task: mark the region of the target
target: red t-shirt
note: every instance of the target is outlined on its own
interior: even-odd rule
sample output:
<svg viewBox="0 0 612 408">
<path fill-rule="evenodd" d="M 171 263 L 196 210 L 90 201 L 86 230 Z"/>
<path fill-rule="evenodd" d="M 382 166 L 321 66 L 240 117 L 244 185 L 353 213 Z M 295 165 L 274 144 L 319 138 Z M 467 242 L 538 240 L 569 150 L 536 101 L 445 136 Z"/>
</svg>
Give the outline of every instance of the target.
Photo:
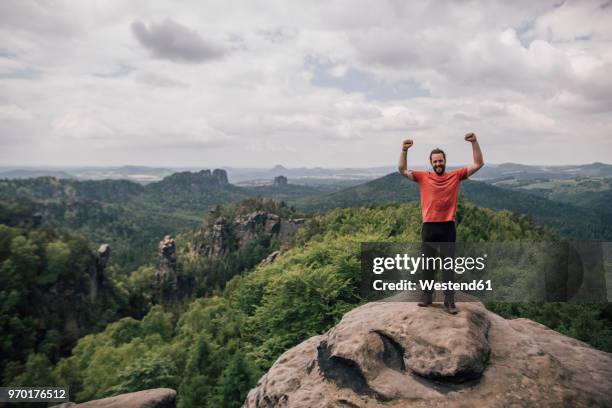
<svg viewBox="0 0 612 408">
<path fill-rule="evenodd" d="M 443 175 L 439 175 L 433 171 L 412 171 L 413 176 L 420 187 L 422 214 L 423 222 L 437 222 L 454 221 L 456 212 L 460 182 L 467 178 L 468 167 L 465 167 L 450 171 L 445 171 Z"/>
</svg>

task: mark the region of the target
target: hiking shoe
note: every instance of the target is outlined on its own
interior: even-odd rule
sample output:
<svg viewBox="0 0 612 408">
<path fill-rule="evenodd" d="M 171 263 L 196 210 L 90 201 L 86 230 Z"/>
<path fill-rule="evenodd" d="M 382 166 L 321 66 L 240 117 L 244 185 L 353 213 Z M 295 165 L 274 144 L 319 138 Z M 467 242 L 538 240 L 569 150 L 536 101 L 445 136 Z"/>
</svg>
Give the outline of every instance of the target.
<svg viewBox="0 0 612 408">
<path fill-rule="evenodd" d="M 421 307 L 426 307 L 432 304 L 432 294 L 430 293 L 422 293 L 420 301 L 416 304 Z"/>
<path fill-rule="evenodd" d="M 458 309 L 456 307 L 454 303 L 450 303 L 445 302 L 444 305 L 444 311 L 450 314 L 455 315 L 458 313 Z"/>
</svg>

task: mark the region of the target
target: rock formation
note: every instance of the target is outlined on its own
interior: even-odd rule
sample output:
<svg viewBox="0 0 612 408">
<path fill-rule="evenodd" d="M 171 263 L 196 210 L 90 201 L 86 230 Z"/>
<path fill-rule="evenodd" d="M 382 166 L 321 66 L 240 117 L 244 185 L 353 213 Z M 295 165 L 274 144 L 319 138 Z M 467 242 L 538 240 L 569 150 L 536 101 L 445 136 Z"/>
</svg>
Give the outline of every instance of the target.
<svg viewBox="0 0 612 408">
<path fill-rule="evenodd" d="M 207 256 L 211 259 L 216 260 L 221 258 L 228 254 L 232 248 L 231 247 L 231 235 L 230 226 L 226 218 L 220 217 L 214 223 L 212 231 L 212 243 L 208 250 Z"/>
<path fill-rule="evenodd" d="M 214 169 L 212 173 L 212 178 L 217 184 L 221 185 L 225 185 L 229 184 L 226 170 L 220 169 Z"/>
<path fill-rule="evenodd" d="M 52 406 L 51 408 L 175 408 L 176 391 L 168 388 L 158 388 L 123 394 L 112 397 L 90 401 L 78 404 L 70 402 Z"/>
<path fill-rule="evenodd" d="M 167 300 L 173 296 L 177 289 L 178 279 L 176 249 L 175 241 L 171 236 L 166 235 L 159 244 L 158 248 L 159 260 L 159 264 L 155 274 L 156 284 L 163 300 Z"/>
<path fill-rule="evenodd" d="M 286 177 L 281 175 L 274 178 L 273 186 L 276 187 L 282 187 L 286 186 L 288 181 Z"/>
<path fill-rule="evenodd" d="M 194 174 L 201 176 L 201 180 L 206 184 L 213 185 L 225 185 L 229 184 L 228 181 L 227 174 L 226 170 L 222 169 L 214 169 L 211 174 L 211 171 L 207 169 L 206 170 L 202 170 Z M 183 172 L 186 174 L 192 174 L 189 172 Z"/>
<path fill-rule="evenodd" d="M 177 172 L 165 177 L 160 181 L 148 184 L 145 188 L 151 193 L 169 195 L 191 193 L 210 193 L 211 188 L 230 186 L 226 171 L 222 169 L 214 169 L 212 172 L 208 169 L 195 172 L 185 171 L 181 172 Z"/>
<path fill-rule="evenodd" d="M 305 219 L 284 219 L 275 214 L 263 211 L 254 211 L 252 213 L 238 217 L 231 221 L 221 217 L 216 220 L 213 226 L 211 241 L 209 246 L 204 253 L 212 260 L 217 260 L 226 255 L 231 251 L 241 249 L 250 241 L 260 238 L 276 238 L 284 242 L 294 235 L 298 228 L 303 225 Z M 203 249 L 201 247 L 198 251 L 202 253 Z M 195 248 L 198 245 L 191 245 Z"/>
<path fill-rule="evenodd" d="M 108 244 L 102 244 L 97 251 L 93 254 L 94 258 L 94 262 L 91 268 L 90 289 L 90 297 L 93 302 L 96 298 L 98 290 L 102 285 L 104 281 L 105 270 L 108 264 L 110 257 L 110 248 Z"/>
<path fill-rule="evenodd" d="M 264 259 L 260 262 L 260 265 L 265 265 L 274 262 L 275 259 L 280 255 L 280 251 L 276 250 L 278 251 L 274 251 L 271 253 Z"/>
<path fill-rule="evenodd" d="M 284 353 L 248 394 L 243 407 L 481 407 L 570 406 L 575 407 L 612 406 L 612 354 L 597 350 L 582 342 L 565 336 L 527 319 L 507 320 L 487 310 L 478 302 L 458 303 L 460 313 L 454 316 L 448 314 L 436 303 L 433 307 L 421 308 L 413 302 L 370 302 L 347 313 L 338 325 L 323 334 L 311 338 Z"/>
</svg>

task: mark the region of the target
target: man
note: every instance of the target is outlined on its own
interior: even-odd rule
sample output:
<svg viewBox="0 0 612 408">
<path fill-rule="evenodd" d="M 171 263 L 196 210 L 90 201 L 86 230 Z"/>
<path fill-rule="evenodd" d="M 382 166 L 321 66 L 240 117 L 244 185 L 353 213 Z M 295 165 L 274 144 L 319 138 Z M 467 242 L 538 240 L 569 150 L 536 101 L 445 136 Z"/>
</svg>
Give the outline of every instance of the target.
<svg viewBox="0 0 612 408">
<path fill-rule="evenodd" d="M 422 218 L 423 223 L 421 233 L 423 244 L 423 255 L 427 258 L 436 256 L 439 247 L 440 255 L 443 259 L 447 256 L 454 256 L 454 244 L 448 244 L 456 242 L 456 232 L 455 219 L 460 182 L 478 171 L 484 164 L 482 153 L 475 134 L 471 132 L 465 135 L 464 139 L 472 144 L 473 163 L 466 167 L 447 172 L 445 171 L 446 157 L 442 150 L 437 148 L 430 152 L 430 163 L 434 172 L 407 170 L 407 151 L 414 144 L 411 139 L 404 140 L 398 167 L 400 174 L 419 184 L 421 196 Z M 444 307 L 447 312 L 453 314 L 457 313 L 454 297 L 454 290 L 445 290 L 444 295 Z M 418 305 L 425 307 L 432 304 L 432 290 L 425 290 Z M 433 280 L 435 271 L 431 268 L 423 268 L 423 276 L 425 280 Z M 443 278 L 445 282 L 454 280 L 454 271 L 444 269 Z M 432 243 L 446 243 L 446 244 L 430 244 Z"/>
</svg>

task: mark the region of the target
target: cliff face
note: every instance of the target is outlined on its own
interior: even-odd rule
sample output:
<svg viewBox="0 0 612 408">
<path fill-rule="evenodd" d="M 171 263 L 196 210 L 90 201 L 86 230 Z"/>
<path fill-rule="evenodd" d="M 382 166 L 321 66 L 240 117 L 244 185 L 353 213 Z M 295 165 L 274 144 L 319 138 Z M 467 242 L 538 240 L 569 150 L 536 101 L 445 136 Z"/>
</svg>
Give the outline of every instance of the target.
<svg viewBox="0 0 612 408">
<path fill-rule="evenodd" d="M 243 407 L 439 407 L 480 406 L 495 407 L 518 406 L 612 406 L 612 355 L 592 348 L 583 342 L 569 338 L 527 319 L 506 320 L 487 310 L 478 302 L 459 303 L 460 313 L 454 316 L 447 314 L 437 305 L 422 309 L 413 302 L 372 302 L 357 308 L 346 314 L 339 324 L 324 334 L 313 337 L 284 353 L 248 394 Z"/>
<path fill-rule="evenodd" d="M 156 287 L 163 301 L 168 301 L 178 298 L 186 289 L 184 284 L 181 288 L 180 280 L 182 281 L 180 260 L 184 258 L 191 259 L 200 258 L 206 263 L 213 265 L 228 255 L 243 250 L 250 242 L 258 241 L 268 248 L 273 239 L 282 242 L 289 240 L 304 223 L 304 219 L 283 218 L 276 214 L 265 211 L 254 211 L 249 213 L 232 217 L 218 217 L 213 224 L 198 231 L 189 240 L 184 250 L 180 251 L 177 247 L 175 239 L 168 235 L 159 243 L 159 263 L 155 274 L 156 278 Z M 272 263 L 280 251 L 270 249 L 268 253 L 252 261 L 256 262 L 245 267 L 253 267 L 259 262 Z M 241 269 L 236 269 L 234 273 L 239 273 Z M 226 276 L 222 279 L 228 279 L 232 276 Z"/>
<path fill-rule="evenodd" d="M 159 263 L 155 275 L 156 286 L 159 288 L 161 297 L 164 300 L 168 300 L 172 298 L 176 295 L 178 280 L 176 249 L 175 241 L 170 235 L 166 235 L 160 242 L 158 246 L 158 251 Z"/>
<path fill-rule="evenodd" d="M 276 238 L 282 242 L 287 240 L 294 235 L 298 228 L 303 225 L 305 219 L 284 219 L 273 213 L 262 211 L 254 211 L 252 213 L 240 216 L 232 220 L 220 217 L 216 220 L 211 231 L 206 231 L 203 233 L 212 235 L 210 240 L 204 239 L 200 242 L 192 242 L 192 252 L 197 254 L 206 256 L 211 260 L 218 260 L 232 251 L 241 249 L 250 241 L 260 238 Z M 210 244 L 206 243 L 208 240 Z"/>
<path fill-rule="evenodd" d="M 94 254 L 94 261 L 91 268 L 90 275 L 91 275 L 90 282 L 90 297 L 92 301 L 96 299 L 97 293 L 99 288 L 104 284 L 105 276 L 105 270 L 109 262 L 110 256 L 110 248 L 108 244 L 102 244 L 99 248 Z"/>
</svg>

